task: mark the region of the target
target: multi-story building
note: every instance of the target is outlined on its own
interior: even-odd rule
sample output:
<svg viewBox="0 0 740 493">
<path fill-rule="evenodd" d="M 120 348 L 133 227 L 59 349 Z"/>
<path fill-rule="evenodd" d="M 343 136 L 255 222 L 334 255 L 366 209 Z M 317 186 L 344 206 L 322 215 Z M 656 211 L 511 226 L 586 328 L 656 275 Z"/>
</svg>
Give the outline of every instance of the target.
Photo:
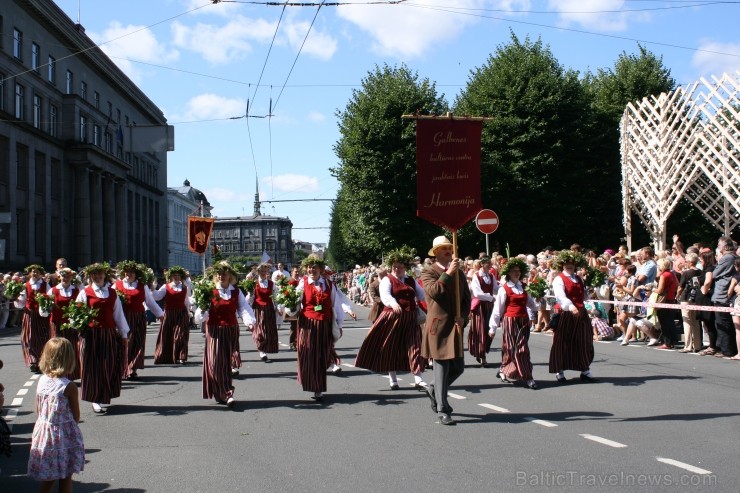
<svg viewBox="0 0 740 493">
<path fill-rule="evenodd" d="M 199 216 L 210 217 L 212 208 L 203 192 L 191 186 L 190 182 L 186 179 L 181 187 L 168 187 L 168 266 L 179 265 L 187 269 L 193 275 L 202 273 L 204 267 L 211 264 L 211 251 L 209 248 L 202 256 L 188 249 L 188 216 Z"/>
<path fill-rule="evenodd" d="M 83 27 L 74 23 L 52 0 L 4 0 L 0 12 L 0 224 L 0 264 L 5 268 L 18 268 L 33 262 L 52 267 L 55 257 L 65 256 L 72 268 L 95 261 L 133 259 L 161 269 L 167 261 L 166 215 L 167 150 L 173 150 L 174 132 L 159 109 L 86 35 Z M 149 146 L 153 136 L 165 145 Z"/>
</svg>

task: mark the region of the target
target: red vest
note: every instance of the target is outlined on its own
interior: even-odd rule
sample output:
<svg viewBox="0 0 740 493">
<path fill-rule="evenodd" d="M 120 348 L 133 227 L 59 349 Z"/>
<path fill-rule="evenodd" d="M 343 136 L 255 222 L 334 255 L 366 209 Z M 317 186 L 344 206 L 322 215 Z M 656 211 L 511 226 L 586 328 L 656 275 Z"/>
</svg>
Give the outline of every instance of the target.
<svg viewBox="0 0 740 493">
<path fill-rule="evenodd" d="M 479 273 L 475 273 L 476 277 L 477 277 L 482 291 L 487 294 L 493 294 L 493 276 L 490 277 L 491 281 L 492 282 L 486 283 L 482 277 Z"/>
<path fill-rule="evenodd" d="M 404 311 L 408 312 L 416 309 L 416 302 L 415 300 L 416 294 L 414 286 L 415 280 L 407 275 L 405 282 L 400 281 L 394 275 L 389 275 L 388 278 L 391 283 L 391 294 L 402 309 Z M 392 311 L 392 307 L 384 307 L 384 311 Z"/>
<path fill-rule="evenodd" d="M 331 300 L 331 294 L 332 284 L 327 280 L 323 280 L 326 284 L 326 290 L 322 291 L 317 290 L 314 284 L 309 284 L 307 277 L 304 277 L 303 284 L 304 284 L 303 301 L 303 315 L 307 318 L 315 320 L 326 320 L 333 316 Z M 316 311 L 315 307 L 319 305 L 322 307 L 321 311 Z"/>
<path fill-rule="evenodd" d="M 573 282 L 570 277 L 561 272 L 559 275 L 563 281 L 565 294 L 568 299 L 580 310 L 584 309 L 584 297 L 585 289 L 582 280 L 576 275 L 577 282 Z"/>
<path fill-rule="evenodd" d="M 124 294 L 126 298 L 126 302 L 123 307 L 125 313 L 140 313 L 145 312 L 145 308 L 143 304 L 145 300 L 145 287 L 141 281 L 138 281 L 137 287 L 132 289 L 126 289 L 124 286 L 123 280 L 118 280 L 115 284 L 116 291 Z"/>
<path fill-rule="evenodd" d="M 271 303 L 272 303 L 272 298 L 274 286 L 272 280 L 267 280 L 268 286 L 267 288 L 260 287 L 260 281 L 258 280 L 255 286 L 254 291 L 254 300 L 253 305 L 259 305 L 260 307 L 264 307 Z"/>
<path fill-rule="evenodd" d="M 218 326 L 223 327 L 231 327 L 238 326 L 238 321 L 236 315 L 238 307 L 238 290 L 233 290 L 230 300 L 225 300 L 220 297 L 218 289 L 214 289 L 211 303 L 211 307 L 209 313 L 208 326 L 214 327 Z"/>
<path fill-rule="evenodd" d="M 165 298 L 165 310 L 181 310 L 185 309 L 185 299 L 187 295 L 187 287 L 182 283 L 182 290 L 178 292 L 172 289 L 169 283 L 167 283 L 166 288 L 167 294 Z"/>
<path fill-rule="evenodd" d="M 117 298 L 111 287 L 109 290 L 109 294 L 108 298 L 98 298 L 95 293 L 92 287 L 89 286 L 84 289 L 87 296 L 87 304 L 91 307 L 99 310 L 98 315 L 96 318 L 98 328 L 117 328 L 113 314 L 114 315 L 115 302 Z"/>
<path fill-rule="evenodd" d="M 58 288 L 62 286 L 60 282 L 52 290 L 54 301 L 54 307 L 51 314 L 50 321 L 59 327 L 67 322 L 67 318 L 63 314 L 63 308 L 69 305 L 73 301 L 75 300 L 79 292 L 78 288 L 72 284 L 71 291 L 72 295 L 69 297 L 63 296 Z"/>
<path fill-rule="evenodd" d="M 35 294 L 41 293 L 46 294 L 48 290 L 47 284 L 42 280 L 38 291 L 35 291 L 32 289 L 30 281 L 25 283 L 26 297 L 27 295 L 26 301 L 25 308 L 29 310 L 34 311 L 38 310 L 38 304 L 35 298 Z"/>
<path fill-rule="evenodd" d="M 526 308 L 528 300 L 528 294 L 525 290 L 521 294 L 517 294 L 506 284 L 501 285 L 507 294 L 507 299 L 506 310 L 502 316 L 519 318 L 528 316 Z"/>
</svg>

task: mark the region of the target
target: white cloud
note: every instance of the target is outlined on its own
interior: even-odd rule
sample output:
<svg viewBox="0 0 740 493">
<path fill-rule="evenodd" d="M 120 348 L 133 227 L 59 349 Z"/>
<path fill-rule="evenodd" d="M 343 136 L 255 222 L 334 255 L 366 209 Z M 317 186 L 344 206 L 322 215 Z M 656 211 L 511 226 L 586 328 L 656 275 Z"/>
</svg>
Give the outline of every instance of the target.
<svg viewBox="0 0 740 493">
<path fill-rule="evenodd" d="M 723 43 L 711 41 L 703 41 L 698 48 L 705 51 L 698 51 L 694 53 L 691 62 L 692 66 L 699 70 L 700 75 L 706 77 L 709 81 L 711 76 L 713 75 L 719 78 L 725 73 L 735 76 L 740 68 L 740 43 Z M 734 54 L 735 56 L 724 55 L 726 54 Z M 708 53 L 710 51 L 715 53 Z"/>
<path fill-rule="evenodd" d="M 303 47 L 302 53 L 308 54 L 325 61 L 331 59 L 334 54 L 337 50 L 337 41 L 328 34 L 320 32 L 314 25 Z M 298 50 L 303 42 L 306 33 L 310 25 L 307 21 L 299 21 L 297 22 L 288 22 L 284 27 L 290 46 Z"/>
<path fill-rule="evenodd" d="M 288 174 L 262 178 L 262 182 L 269 187 L 271 185 L 274 190 L 285 192 L 316 192 L 319 188 L 319 182 L 317 178 L 304 175 Z"/>
<path fill-rule="evenodd" d="M 185 111 L 183 115 L 176 115 L 176 119 L 187 120 L 198 120 L 213 119 L 237 117 L 245 114 L 246 108 L 246 101 L 240 98 L 228 98 L 210 93 L 204 93 L 192 98 L 187 102 Z"/>
<path fill-rule="evenodd" d="M 185 2 L 187 11 L 195 9 L 191 14 L 198 15 L 202 15 L 206 14 L 217 15 L 227 17 L 231 16 L 243 6 L 241 4 L 232 2 L 221 2 L 214 4 L 209 0 L 188 0 Z"/>
<path fill-rule="evenodd" d="M 221 27 L 211 24 L 198 23 L 194 26 L 188 26 L 176 21 L 171 24 L 174 45 L 201 54 L 205 60 L 215 64 L 223 64 L 236 60 L 242 59 L 252 51 L 251 42 L 257 41 L 264 42 L 269 42 L 272 38 L 275 28 L 275 23 L 260 19 L 252 19 L 239 15 Z"/>
<path fill-rule="evenodd" d="M 210 188 L 202 190 L 204 194 L 208 199 L 211 204 L 222 202 L 245 202 L 250 200 L 250 196 L 251 195 L 224 188 Z M 254 199 L 252 194 L 251 199 Z"/>
<path fill-rule="evenodd" d="M 650 15 L 646 12 L 619 12 L 626 6 L 632 6 L 624 0 L 590 0 L 586 3 L 582 0 L 549 0 L 548 5 L 550 9 L 560 13 L 560 17 L 564 25 L 577 24 L 584 28 L 598 31 L 617 32 L 626 30 L 630 21 L 646 21 L 650 19 Z"/>
<path fill-rule="evenodd" d="M 307 119 L 312 122 L 319 123 L 323 123 L 326 119 L 326 115 L 323 113 L 316 111 L 312 111 L 307 115 Z"/>
<path fill-rule="evenodd" d="M 101 33 L 87 32 L 89 37 L 134 81 L 140 81 L 142 77 L 142 70 L 133 63 L 126 59 L 130 59 L 161 64 L 175 60 L 180 56 L 177 50 L 168 49 L 166 45 L 158 41 L 152 31 L 144 26 L 131 25 L 123 26 L 120 22 L 114 21 Z"/>
</svg>

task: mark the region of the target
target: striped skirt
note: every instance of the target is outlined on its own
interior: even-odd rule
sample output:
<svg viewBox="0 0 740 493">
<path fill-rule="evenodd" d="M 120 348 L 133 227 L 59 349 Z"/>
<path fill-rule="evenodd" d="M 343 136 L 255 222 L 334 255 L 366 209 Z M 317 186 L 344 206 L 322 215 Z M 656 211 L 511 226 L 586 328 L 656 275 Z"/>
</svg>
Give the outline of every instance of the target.
<svg viewBox="0 0 740 493">
<path fill-rule="evenodd" d="M 234 334 L 238 337 L 239 331 L 238 325 L 229 327 L 206 325 L 206 331 L 202 378 L 202 393 L 204 400 L 213 398 L 219 401 L 224 401 L 233 396 L 234 392 L 231 369 L 233 365 L 232 362 Z"/>
<path fill-rule="evenodd" d="M 253 340 L 258 351 L 266 353 L 278 353 L 278 332 L 276 318 L 276 312 L 274 307 L 271 303 L 263 307 L 256 304 L 253 307 L 256 321 L 252 335 Z"/>
<path fill-rule="evenodd" d="M 61 330 L 55 323 L 51 322 L 50 325 L 52 333 L 56 333 L 56 337 L 62 337 L 70 341 L 75 351 L 75 370 L 66 376 L 70 380 L 78 380 L 81 376 L 81 368 L 82 364 L 80 347 L 81 343 L 78 331 L 73 329 Z"/>
<path fill-rule="evenodd" d="M 416 374 L 423 372 L 425 360 L 421 357 L 421 329 L 417 322 L 417 311 L 402 311 L 400 315 L 390 311 L 383 311 L 378 317 L 366 337 L 358 353 L 355 363 L 355 367 L 364 368 L 375 372 L 384 373 L 391 371 L 411 371 Z"/>
<path fill-rule="evenodd" d="M 591 324 L 585 309 L 581 309 L 578 315 L 574 315 L 568 311 L 561 311 L 557 326 L 554 331 L 553 342 L 550 354 L 549 365 L 549 373 L 555 373 L 566 370 L 585 371 L 589 369 L 594 357 L 593 334 Z"/>
<path fill-rule="evenodd" d="M 297 345 L 298 379 L 298 383 L 302 385 L 303 391 L 325 392 L 327 388 L 327 377 L 326 372 L 332 348 L 332 322 L 331 318 L 321 321 L 307 318 L 300 314 L 298 322 Z"/>
<path fill-rule="evenodd" d="M 240 353 L 240 340 L 239 342 L 240 334 L 237 325 L 237 330 L 230 333 L 232 340 L 230 361 L 231 367 L 237 369 L 242 367 L 242 361 Z"/>
<path fill-rule="evenodd" d="M 503 375 L 512 380 L 521 380 L 525 381 L 532 380 L 532 366 L 528 344 L 530 333 L 530 323 L 529 319 L 526 315 L 525 317 L 503 317 L 501 322 L 502 336 L 502 362 L 500 370 Z"/>
<path fill-rule="evenodd" d="M 128 338 L 128 352 L 126 365 L 123 376 L 127 377 L 138 370 L 144 368 L 147 327 L 146 312 L 127 312 L 126 317 L 130 330 Z"/>
<path fill-rule="evenodd" d="M 24 309 L 22 318 L 21 343 L 23 356 L 26 366 L 38 365 L 44 347 L 46 343 L 50 338 L 51 332 L 49 318 L 40 316 L 37 310 L 32 310 Z"/>
<path fill-rule="evenodd" d="M 154 364 L 173 364 L 179 360 L 187 360 L 188 354 L 189 330 L 189 314 L 186 308 L 176 310 L 165 310 L 164 318 L 161 325 L 154 353 Z"/>
<path fill-rule="evenodd" d="M 493 303 L 488 301 L 480 301 L 476 307 L 470 313 L 470 325 L 468 333 L 468 347 L 469 353 L 474 357 L 483 359 L 490 350 L 493 338 L 488 335 L 488 326 L 493 307 Z"/>
<path fill-rule="evenodd" d="M 81 400 L 102 404 L 109 404 L 112 398 L 120 397 L 122 382 L 122 364 L 125 346 L 116 328 L 95 328 L 87 331 L 81 338 L 81 356 L 82 360 L 81 383 Z"/>
</svg>

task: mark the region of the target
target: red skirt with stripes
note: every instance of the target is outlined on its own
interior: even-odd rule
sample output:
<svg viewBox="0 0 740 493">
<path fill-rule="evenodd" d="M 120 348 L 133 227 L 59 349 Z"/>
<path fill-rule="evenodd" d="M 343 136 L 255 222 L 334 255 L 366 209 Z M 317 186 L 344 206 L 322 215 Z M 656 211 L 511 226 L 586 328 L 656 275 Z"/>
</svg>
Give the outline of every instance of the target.
<svg viewBox="0 0 740 493">
<path fill-rule="evenodd" d="M 131 312 L 126 314 L 126 319 L 128 323 L 130 330 L 128 338 L 128 350 L 126 366 L 123 377 L 127 377 L 138 370 L 144 368 L 147 325 L 146 316 L 145 312 Z"/>
<path fill-rule="evenodd" d="M 327 362 L 331 360 L 332 342 L 332 321 L 330 317 L 323 321 L 309 319 L 300 314 L 298 321 L 297 344 L 298 379 L 304 391 L 325 392 L 327 388 Z"/>
<path fill-rule="evenodd" d="M 22 352 L 26 366 L 38 365 L 45 345 L 51 336 L 51 331 L 48 317 L 41 317 L 37 310 L 32 310 L 24 309 L 22 320 L 21 339 Z"/>
<path fill-rule="evenodd" d="M 278 353 L 278 332 L 276 318 L 276 312 L 272 303 L 270 303 L 264 307 L 256 304 L 253 306 L 256 322 L 252 335 L 253 340 L 258 351 L 266 353 Z"/>
<path fill-rule="evenodd" d="M 81 368 L 82 364 L 80 346 L 81 344 L 78 330 L 69 329 L 67 330 L 61 330 L 55 323 L 51 322 L 50 325 L 52 333 L 56 334 L 56 337 L 62 337 L 70 341 L 75 351 L 75 368 L 72 373 L 68 374 L 66 377 L 70 380 L 78 380 L 81 376 Z"/>
<path fill-rule="evenodd" d="M 189 314 L 186 308 L 176 310 L 165 310 L 164 318 L 161 325 L 154 353 L 154 364 L 173 364 L 178 360 L 187 360 L 188 356 L 189 328 Z"/>
<path fill-rule="evenodd" d="M 232 342 L 231 351 L 230 363 L 232 368 L 241 368 L 242 364 L 242 361 L 240 353 L 240 334 L 237 325 L 237 330 L 232 332 L 231 333 Z"/>
<path fill-rule="evenodd" d="M 470 354 L 477 358 L 484 358 L 490 350 L 493 338 L 488 335 L 488 327 L 493 307 L 493 302 L 487 301 L 480 301 L 474 310 L 470 311 L 470 324 L 468 334 L 468 349 Z"/>
<path fill-rule="evenodd" d="M 520 380 L 527 381 L 532 379 L 532 366 L 528 344 L 530 333 L 530 321 L 528 316 L 523 317 L 503 317 L 501 322 L 502 336 L 502 362 L 500 370 L 507 378 L 514 380 Z"/>
<path fill-rule="evenodd" d="M 425 362 L 421 355 L 421 330 L 418 324 L 416 311 L 403 311 L 399 314 L 384 310 L 375 321 L 372 328 L 368 333 L 358 353 L 355 363 L 355 367 L 364 368 L 376 372 L 383 373 L 391 371 L 411 371 L 416 374 L 423 372 Z"/>
<path fill-rule="evenodd" d="M 231 369 L 233 365 L 232 361 L 234 334 L 239 335 L 239 325 L 227 327 L 206 325 L 206 332 L 203 362 L 202 383 L 202 393 L 204 400 L 213 398 L 220 401 L 224 401 L 233 396 L 234 392 Z"/>
<path fill-rule="evenodd" d="M 112 398 L 120 397 L 122 382 L 122 363 L 125 352 L 125 345 L 116 328 L 95 328 L 87 331 L 81 338 L 81 356 L 82 360 L 81 383 L 81 400 L 102 404 L 109 404 Z"/>
<path fill-rule="evenodd" d="M 554 331 L 553 342 L 549 362 L 549 373 L 555 373 L 566 370 L 585 371 L 589 369 L 594 357 L 593 334 L 589 317 L 585 309 L 581 309 L 578 315 L 574 315 L 568 311 L 561 311 L 556 329 Z"/>
</svg>

